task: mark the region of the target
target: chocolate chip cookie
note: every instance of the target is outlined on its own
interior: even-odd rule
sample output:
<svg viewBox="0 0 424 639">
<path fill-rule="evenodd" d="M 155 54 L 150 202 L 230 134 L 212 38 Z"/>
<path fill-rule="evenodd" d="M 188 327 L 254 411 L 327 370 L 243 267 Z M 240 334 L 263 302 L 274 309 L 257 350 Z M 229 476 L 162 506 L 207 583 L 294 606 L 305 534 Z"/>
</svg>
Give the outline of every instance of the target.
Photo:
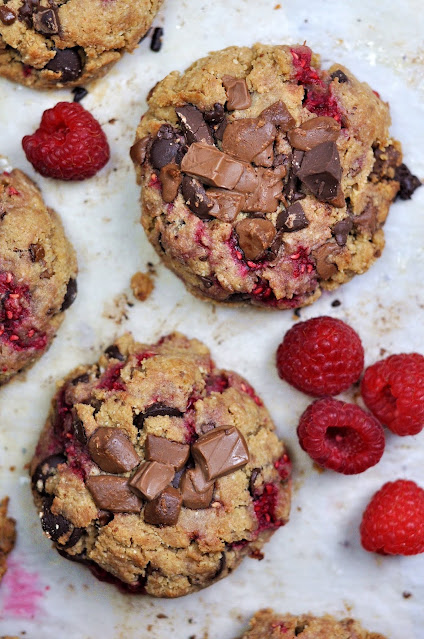
<svg viewBox="0 0 424 639">
<path fill-rule="evenodd" d="M 66 238 L 59 216 L 45 205 L 38 187 L 20 170 L 0 173 L 0 385 L 6 382 L 16 373 L 34 363 L 49 346 L 64 318 L 64 312 L 75 300 L 77 289 L 76 279 L 77 265 L 74 250 Z"/>
<path fill-rule="evenodd" d="M 115 0 L 111 1 L 97 0 L 0 0 L 0 75 L 19 83 L 39 89 L 81 85 L 105 74 L 124 52 L 133 51 L 150 26 L 153 19 L 162 4 L 162 0 Z"/>
<path fill-rule="evenodd" d="M 31 463 L 33 493 L 43 529 L 62 556 L 87 565 L 98 578 L 116 584 L 121 590 L 163 597 L 178 597 L 203 588 L 231 573 L 245 555 L 260 556 L 260 549 L 276 530 L 288 521 L 290 502 L 290 461 L 283 443 L 277 436 L 270 415 L 251 386 L 236 373 L 217 369 L 205 345 L 175 332 L 150 345 L 136 343 L 128 333 L 107 348 L 97 364 L 79 367 L 61 383 Z"/>
<path fill-rule="evenodd" d="M 286 639 L 294 639 L 298 637 L 306 639 L 386 639 L 382 634 L 367 631 L 363 629 L 360 623 L 350 618 L 343 619 L 339 621 L 329 615 L 321 617 L 315 617 L 311 615 L 304 615 L 278 614 L 269 609 L 265 609 L 257 612 L 250 621 L 250 627 L 241 639 L 281 639 L 282 635 Z"/>
<path fill-rule="evenodd" d="M 148 237 L 165 264 L 179 276 L 194 295 L 217 302 L 242 303 L 277 309 L 300 307 L 314 302 L 324 289 L 333 289 L 365 270 L 380 256 L 384 245 L 383 224 L 402 181 L 415 188 L 419 183 L 403 164 L 400 144 L 389 135 L 390 118 L 388 106 L 367 84 L 359 82 L 348 70 L 336 64 L 328 70 L 321 70 L 318 57 L 306 46 L 266 46 L 258 44 L 251 48 L 230 47 L 195 62 L 183 75 L 173 72 L 155 86 L 148 98 L 149 108 L 139 125 L 131 154 L 142 189 L 142 223 Z"/>
<path fill-rule="evenodd" d="M 14 547 L 16 538 L 15 524 L 15 520 L 7 516 L 7 511 L 9 500 L 7 496 L 0 501 L 0 582 L 7 570 L 7 557 Z"/>
</svg>

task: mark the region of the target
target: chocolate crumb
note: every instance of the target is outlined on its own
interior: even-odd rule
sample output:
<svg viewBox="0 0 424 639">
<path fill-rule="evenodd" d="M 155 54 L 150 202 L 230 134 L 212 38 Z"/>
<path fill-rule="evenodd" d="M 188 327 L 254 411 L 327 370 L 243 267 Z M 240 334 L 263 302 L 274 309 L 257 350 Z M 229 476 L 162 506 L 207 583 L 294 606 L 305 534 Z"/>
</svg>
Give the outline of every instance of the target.
<svg viewBox="0 0 424 639">
<path fill-rule="evenodd" d="M 331 303 L 332 308 L 333 307 L 339 307 L 341 305 L 341 301 L 337 299 L 335 300 Z"/>
<path fill-rule="evenodd" d="M 404 591 L 402 594 L 402 595 L 404 599 L 408 599 L 412 597 L 412 593 L 407 591 Z"/>
<path fill-rule="evenodd" d="M 156 27 L 153 31 L 152 37 L 151 40 L 150 49 L 154 52 L 159 52 L 162 46 L 162 42 L 163 38 L 164 30 L 162 27 Z"/>
<path fill-rule="evenodd" d="M 416 189 L 421 186 L 421 182 L 418 177 L 411 173 L 409 169 L 405 164 L 401 164 L 395 171 L 395 180 L 399 181 L 400 185 L 399 191 L 395 199 L 409 200 L 412 196 Z"/>
<path fill-rule="evenodd" d="M 88 95 L 88 90 L 83 87 L 76 87 L 72 89 L 72 93 L 74 94 L 73 102 L 79 102 Z"/>
</svg>

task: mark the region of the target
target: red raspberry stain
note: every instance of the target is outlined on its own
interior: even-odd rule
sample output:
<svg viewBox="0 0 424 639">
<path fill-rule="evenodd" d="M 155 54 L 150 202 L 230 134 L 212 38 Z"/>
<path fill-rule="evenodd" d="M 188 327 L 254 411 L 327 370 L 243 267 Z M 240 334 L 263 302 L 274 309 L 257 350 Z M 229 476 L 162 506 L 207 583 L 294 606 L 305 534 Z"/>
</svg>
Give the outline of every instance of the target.
<svg viewBox="0 0 424 639">
<path fill-rule="evenodd" d="M 124 365 L 123 363 L 118 363 L 113 366 L 107 369 L 103 375 L 97 387 L 100 389 L 112 390 L 117 391 L 125 391 L 125 386 L 120 377 L 120 373 Z"/>
<path fill-rule="evenodd" d="M 30 307 L 31 297 L 28 284 L 17 284 L 12 273 L 8 271 L 0 271 L 0 341 L 6 342 L 16 350 L 34 349 L 41 350 L 45 348 L 47 343 L 47 337 L 45 333 L 41 333 L 37 331 L 30 326 Z"/>
<path fill-rule="evenodd" d="M 254 497 L 254 508 L 258 523 L 257 534 L 265 530 L 274 529 L 278 528 L 284 525 L 284 521 L 277 518 L 275 510 L 276 510 L 278 494 L 278 488 L 276 484 L 270 483 L 265 483 L 262 494 Z"/>
<path fill-rule="evenodd" d="M 279 474 L 283 481 L 288 479 L 291 475 L 292 471 L 292 463 L 287 453 L 284 453 L 279 459 L 274 462 L 274 466 Z"/>
</svg>

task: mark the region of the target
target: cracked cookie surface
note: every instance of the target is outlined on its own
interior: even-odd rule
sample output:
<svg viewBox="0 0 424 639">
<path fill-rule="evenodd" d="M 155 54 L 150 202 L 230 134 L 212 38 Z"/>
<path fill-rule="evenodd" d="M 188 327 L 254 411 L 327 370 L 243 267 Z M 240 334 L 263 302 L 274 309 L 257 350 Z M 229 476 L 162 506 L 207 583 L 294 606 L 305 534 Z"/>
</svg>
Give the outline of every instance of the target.
<svg viewBox="0 0 424 639">
<path fill-rule="evenodd" d="M 131 52 L 146 33 L 163 0 L 112 0 L 27 0 L 0 0 L 0 75 L 30 87 L 41 89 L 82 85 L 105 74 L 110 68 L 126 51 Z"/>
<path fill-rule="evenodd" d="M 76 298 L 76 283 L 77 265 L 74 250 L 66 238 L 60 218 L 53 210 L 46 207 L 39 189 L 31 179 L 18 169 L 0 174 L 0 385 L 8 381 L 14 374 L 31 365 L 43 354 L 50 344 L 64 318 L 64 312 Z"/>
<path fill-rule="evenodd" d="M 346 69 L 336 64 L 327 71 L 320 68 L 319 58 L 306 46 L 267 46 L 258 44 L 250 48 L 228 47 L 196 62 L 182 74 L 174 71 L 154 87 L 148 97 L 148 110 L 140 121 L 131 155 L 142 190 L 142 223 L 148 237 L 165 264 L 179 276 L 194 295 L 211 301 L 282 309 L 304 306 L 316 300 L 324 289 L 332 289 L 366 271 L 384 249 L 383 225 L 399 187 L 399 170 L 402 160 L 400 144 L 389 135 L 389 106 L 365 83 L 361 83 Z"/>
<path fill-rule="evenodd" d="M 207 348 L 201 343 L 174 332 L 152 345 L 136 343 L 130 335 L 124 335 L 106 350 L 96 365 L 79 367 L 61 383 L 31 464 L 34 500 L 40 513 L 42 527 L 61 555 L 87 565 L 98 578 L 114 583 L 122 590 L 164 597 L 178 597 L 203 588 L 231 573 L 245 555 L 261 557 L 261 548 L 276 530 L 287 522 L 290 508 L 290 462 L 283 442 L 278 439 L 270 415 L 250 385 L 236 373 L 217 369 Z"/>
</svg>

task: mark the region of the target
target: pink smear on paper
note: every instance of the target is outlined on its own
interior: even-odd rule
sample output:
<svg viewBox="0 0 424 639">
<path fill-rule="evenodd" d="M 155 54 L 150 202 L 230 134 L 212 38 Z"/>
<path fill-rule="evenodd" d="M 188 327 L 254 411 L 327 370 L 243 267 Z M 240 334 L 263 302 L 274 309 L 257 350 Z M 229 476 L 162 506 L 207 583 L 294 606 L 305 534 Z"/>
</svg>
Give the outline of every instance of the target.
<svg viewBox="0 0 424 639">
<path fill-rule="evenodd" d="M 8 615 L 25 619 L 33 619 L 40 611 L 39 603 L 43 596 L 43 590 L 39 583 L 37 574 L 25 570 L 13 560 L 8 560 L 8 569 L 1 583 L 1 590 L 3 591 L 1 616 Z"/>
</svg>

